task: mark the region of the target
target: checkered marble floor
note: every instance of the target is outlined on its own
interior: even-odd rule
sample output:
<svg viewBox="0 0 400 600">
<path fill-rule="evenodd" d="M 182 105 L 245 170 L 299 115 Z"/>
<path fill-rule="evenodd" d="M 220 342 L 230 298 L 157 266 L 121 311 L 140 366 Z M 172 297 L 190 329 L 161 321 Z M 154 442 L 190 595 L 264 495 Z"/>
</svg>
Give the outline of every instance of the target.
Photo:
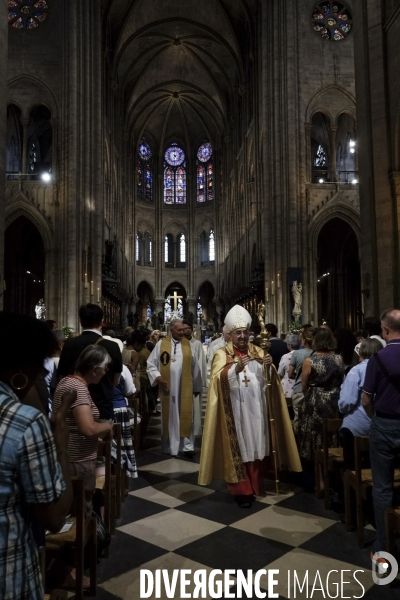
<svg viewBox="0 0 400 600">
<path fill-rule="evenodd" d="M 132 482 L 130 492 L 123 506 L 121 519 L 111 545 L 110 556 L 99 564 L 99 585 L 97 599 L 102 600 L 133 600 L 140 597 L 140 569 L 167 569 L 171 576 L 174 569 L 208 570 L 219 569 L 249 570 L 279 569 L 278 585 L 275 589 L 281 598 L 293 598 L 292 582 L 294 570 L 302 583 L 307 569 L 309 573 L 309 585 L 301 593 L 297 587 L 296 598 L 326 598 L 326 578 L 329 571 L 339 571 L 330 575 L 330 595 L 335 597 L 341 571 L 346 570 L 343 579 L 347 582 L 338 597 L 358 597 L 383 600 L 400 597 L 400 587 L 378 586 L 373 583 L 369 554 L 374 533 L 369 527 L 365 529 L 366 549 L 358 549 L 356 533 L 347 533 L 336 512 L 324 510 L 323 501 L 305 492 L 286 474 L 287 482 L 281 482 L 279 495 L 275 494 L 272 481 L 266 481 L 267 495 L 256 499 L 251 509 L 240 508 L 233 500 L 223 481 L 214 481 L 207 487 L 197 485 L 200 449 L 200 438 L 196 459 L 172 458 L 161 453 L 160 442 L 160 418 L 152 417 L 145 446 L 139 458 L 139 477 Z M 318 570 L 325 592 L 315 590 L 311 593 Z M 269 580 L 262 576 L 260 586 L 266 592 Z M 353 577 L 355 570 L 359 570 L 356 576 L 365 589 L 365 594 Z M 291 571 L 291 586 L 288 586 L 288 571 Z M 160 597 L 167 598 L 162 585 Z M 175 598 L 180 598 L 178 585 Z M 236 598 L 234 585 L 230 590 Z"/>
</svg>

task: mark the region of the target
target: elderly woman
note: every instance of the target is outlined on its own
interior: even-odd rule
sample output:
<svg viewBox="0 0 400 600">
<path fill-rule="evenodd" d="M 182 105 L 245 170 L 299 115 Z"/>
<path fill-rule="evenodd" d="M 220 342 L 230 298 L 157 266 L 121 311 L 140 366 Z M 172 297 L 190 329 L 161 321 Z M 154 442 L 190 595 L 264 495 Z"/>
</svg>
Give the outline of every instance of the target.
<svg viewBox="0 0 400 600">
<path fill-rule="evenodd" d="M 31 533 L 31 518 L 44 528 L 56 531 L 61 527 L 71 503 L 72 495 L 67 452 L 68 429 L 65 423 L 65 416 L 73 397 L 68 401 L 64 398 L 52 432 L 47 417 L 39 410 L 21 402 L 32 388 L 46 357 L 51 356 L 55 349 L 55 342 L 53 334 L 44 323 L 34 318 L 0 311 L 0 326 L 2 345 L 0 369 L 0 414 L 1 432 L 0 455 L 0 598 L 43 600 L 43 590 L 36 546 Z M 35 341 L 22 347 L 19 340 L 28 338 Z"/>
<path fill-rule="evenodd" d="M 362 391 L 368 362 L 370 357 L 380 351 L 383 347 L 380 341 L 374 338 L 369 338 L 362 341 L 359 348 L 359 364 L 353 367 L 349 372 L 341 388 L 338 406 L 343 416 L 343 423 L 339 433 L 342 443 L 343 449 L 344 465 L 346 469 L 354 469 L 354 437 L 368 436 L 371 423 L 371 418 L 367 414 L 361 402 Z"/>
<path fill-rule="evenodd" d="M 70 436 L 68 446 L 68 450 L 70 454 L 70 474 L 84 478 L 86 505 L 86 514 L 90 515 L 92 511 L 92 498 L 95 487 L 95 473 L 98 441 L 99 437 L 107 438 L 112 436 L 112 430 L 109 422 L 96 422 L 99 417 L 99 412 L 91 397 L 88 388 L 89 384 L 97 384 L 107 371 L 111 358 L 103 346 L 99 344 L 87 346 L 80 355 L 77 361 L 74 375 L 68 375 L 59 382 L 54 395 L 53 404 L 53 415 L 57 414 L 62 397 L 66 392 L 74 390 L 77 396 L 68 413 L 67 420 L 70 430 Z"/>
<path fill-rule="evenodd" d="M 293 391 L 294 379 L 288 377 L 288 371 L 291 363 L 291 359 L 294 351 L 299 349 L 300 345 L 300 337 L 296 334 L 288 334 L 285 340 L 287 344 L 288 353 L 283 355 L 280 360 L 278 369 L 278 373 L 281 379 L 282 386 L 284 393 L 286 399 L 291 399 Z"/>
<path fill-rule="evenodd" d="M 300 456 L 308 462 L 308 467 L 313 466 L 309 463 L 313 461 L 315 450 L 322 448 L 322 419 L 327 418 L 338 418 L 338 404 L 340 389 L 344 375 L 344 365 L 342 357 L 334 352 L 336 347 L 336 341 L 330 329 L 320 328 L 316 333 L 312 341 L 313 354 L 304 360 L 302 370 L 302 388 L 304 395 L 304 402 L 299 424 L 300 434 Z M 307 481 L 306 486 L 313 485 Z M 309 472 L 307 467 L 304 472 Z"/>
</svg>

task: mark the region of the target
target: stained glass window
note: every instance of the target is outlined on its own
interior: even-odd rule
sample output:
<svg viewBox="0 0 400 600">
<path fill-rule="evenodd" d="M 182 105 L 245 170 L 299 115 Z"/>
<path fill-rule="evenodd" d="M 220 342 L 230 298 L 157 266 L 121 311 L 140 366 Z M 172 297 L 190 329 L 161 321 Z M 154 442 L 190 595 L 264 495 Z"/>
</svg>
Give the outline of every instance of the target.
<svg viewBox="0 0 400 600">
<path fill-rule="evenodd" d="M 209 236 L 209 259 L 210 263 L 213 262 L 215 262 L 215 239 L 214 230 L 211 230 Z"/>
<path fill-rule="evenodd" d="M 152 152 L 148 144 L 143 139 L 140 143 L 138 151 L 137 168 L 137 199 L 148 202 L 152 202 L 153 198 L 153 173 Z"/>
<path fill-rule="evenodd" d="M 165 237 L 165 245 L 164 249 L 165 257 L 165 263 L 168 263 L 169 251 L 169 242 L 167 234 Z"/>
<path fill-rule="evenodd" d="M 152 266 L 152 238 L 149 232 L 145 232 L 144 237 L 144 262 L 145 266 Z"/>
<path fill-rule="evenodd" d="M 208 142 L 204 142 L 199 148 L 197 154 L 197 202 L 201 203 L 213 200 L 214 198 L 214 183 L 212 155 L 212 145 Z"/>
<path fill-rule="evenodd" d="M 183 234 L 180 235 L 179 244 L 179 251 L 180 263 L 186 263 L 186 244 L 185 235 Z"/>
<path fill-rule="evenodd" d="M 352 16 L 349 10 L 342 2 L 332 1 L 326 1 L 318 3 L 315 7 L 312 14 L 311 23 L 314 30 L 323 40 L 339 41 L 344 40 L 350 32 L 352 28 Z"/>
<path fill-rule="evenodd" d="M 136 256 L 136 264 L 140 266 L 142 265 L 142 237 L 140 233 L 137 233 L 136 236 L 135 254 Z"/>
<path fill-rule="evenodd" d="M 34 172 L 35 168 L 35 163 L 36 163 L 38 159 L 37 154 L 37 147 L 35 142 L 30 143 L 29 154 L 29 159 L 30 171 Z"/>
<path fill-rule="evenodd" d="M 172 267 L 174 267 L 174 242 L 172 234 L 167 234 L 165 237 L 165 244 L 164 248 L 165 254 L 165 266 Z"/>
<path fill-rule="evenodd" d="M 28 29 L 28 30 L 36 28 L 47 18 L 49 9 L 48 3 L 44 0 L 8 0 L 8 6 L 9 10 L 8 15 L 8 22 L 14 29 Z"/>
<path fill-rule="evenodd" d="M 208 142 L 204 142 L 199 148 L 197 154 L 199 161 L 204 162 L 208 162 L 210 159 L 212 155 L 212 147 L 210 143 Z"/>
<path fill-rule="evenodd" d="M 186 170 L 185 155 L 184 151 L 175 144 L 172 144 L 165 153 L 164 174 L 164 200 L 165 204 L 185 204 L 187 191 L 186 180 Z"/>
<path fill-rule="evenodd" d="M 174 166 L 178 166 L 183 163 L 185 159 L 185 152 L 174 143 L 166 150 L 165 155 L 165 160 L 169 165 Z"/>
<path fill-rule="evenodd" d="M 319 167 L 325 167 L 327 164 L 327 159 L 325 150 L 321 144 L 317 146 L 317 148 L 314 160 L 314 166 Z"/>
</svg>

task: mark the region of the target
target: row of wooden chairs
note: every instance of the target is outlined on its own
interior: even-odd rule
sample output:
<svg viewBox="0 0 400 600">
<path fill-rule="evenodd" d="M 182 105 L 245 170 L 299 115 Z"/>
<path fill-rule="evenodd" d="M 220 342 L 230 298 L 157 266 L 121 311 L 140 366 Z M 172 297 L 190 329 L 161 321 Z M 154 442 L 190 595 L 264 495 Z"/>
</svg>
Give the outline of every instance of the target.
<svg viewBox="0 0 400 600">
<path fill-rule="evenodd" d="M 49 534 L 46 538 L 46 544 L 45 549 L 41 549 L 42 575 L 44 581 L 45 573 L 45 555 L 47 560 L 60 551 L 68 548 L 73 550 L 75 559 L 76 579 L 75 596 L 76 600 L 82 600 L 84 596 L 83 580 L 84 574 L 84 558 L 85 548 L 89 549 L 90 571 L 90 587 L 84 595 L 96 596 L 97 541 L 97 520 L 95 516 L 85 517 L 85 498 L 84 483 L 82 479 L 77 477 L 72 477 L 75 516 L 67 519 L 73 524 L 69 531 L 64 533 Z M 104 457 L 105 473 L 96 478 L 96 491 L 102 495 L 104 510 L 104 522 L 106 531 L 109 535 L 115 532 L 115 520 L 121 516 L 121 503 L 125 501 L 127 490 L 126 474 L 121 464 L 122 442 L 120 424 L 114 424 L 113 431 L 113 436 L 116 443 L 117 455 L 116 463 L 111 462 L 111 441 L 98 441 L 98 457 Z M 45 596 L 50 600 L 56 600 L 65 598 L 64 591 L 56 589 Z M 108 557 L 108 547 L 103 554 Z"/>
<path fill-rule="evenodd" d="M 330 435 L 334 432 L 338 432 L 342 424 L 342 419 L 323 419 L 323 448 L 315 452 L 315 469 L 316 491 L 317 498 L 321 496 L 320 473 L 322 469 L 324 484 L 324 496 L 325 508 L 329 509 L 329 502 L 330 474 L 335 470 L 340 470 L 344 488 L 345 520 L 346 529 L 350 532 L 352 525 L 352 513 L 351 492 L 355 494 L 356 504 L 356 523 L 359 548 L 364 548 L 364 536 L 365 514 L 364 507 L 372 490 L 373 485 L 371 469 L 363 467 L 363 456 L 369 452 L 369 436 L 354 437 L 354 470 L 344 468 L 343 449 L 338 447 L 334 448 L 329 447 Z M 388 548 L 392 548 L 394 543 L 394 531 L 400 532 L 400 509 L 386 511 L 386 526 L 387 532 L 386 536 Z M 400 489 L 400 469 L 396 469 L 394 475 L 394 489 Z"/>
</svg>

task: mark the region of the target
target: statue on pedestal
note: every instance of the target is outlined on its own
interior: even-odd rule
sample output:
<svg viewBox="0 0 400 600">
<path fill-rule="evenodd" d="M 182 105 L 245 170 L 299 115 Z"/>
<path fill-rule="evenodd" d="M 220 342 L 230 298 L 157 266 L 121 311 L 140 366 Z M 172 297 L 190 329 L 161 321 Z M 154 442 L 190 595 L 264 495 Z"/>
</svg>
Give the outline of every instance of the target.
<svg viewBox="0 0 400 600">
<path fill-rule="evenodd" d="M 265 306 L 262 300 L 261 300 L 257 306 L 257 315 L 258 321 L 261 329 L 260 334 L 266 333 L 265 324 Z"/>
<path fill-rule="evenodd" d="M 300 283 L 298 284 L 296 279 L 293 283 L 292 288 L 292 292 L 295 305 L 292 314 L 294 317 L 297 322 L 302 314 L 301 310 L 302 296 L 302 284 Z"/>
<path fill-rule="evenodd" d="M 35 307 L 35 314 L 37 319 L 40 320 L 45 320 L 46 307 L 45 306 L 44 300 L 43 298 L 38 301 L 38 302 Z"/>
</svg>

